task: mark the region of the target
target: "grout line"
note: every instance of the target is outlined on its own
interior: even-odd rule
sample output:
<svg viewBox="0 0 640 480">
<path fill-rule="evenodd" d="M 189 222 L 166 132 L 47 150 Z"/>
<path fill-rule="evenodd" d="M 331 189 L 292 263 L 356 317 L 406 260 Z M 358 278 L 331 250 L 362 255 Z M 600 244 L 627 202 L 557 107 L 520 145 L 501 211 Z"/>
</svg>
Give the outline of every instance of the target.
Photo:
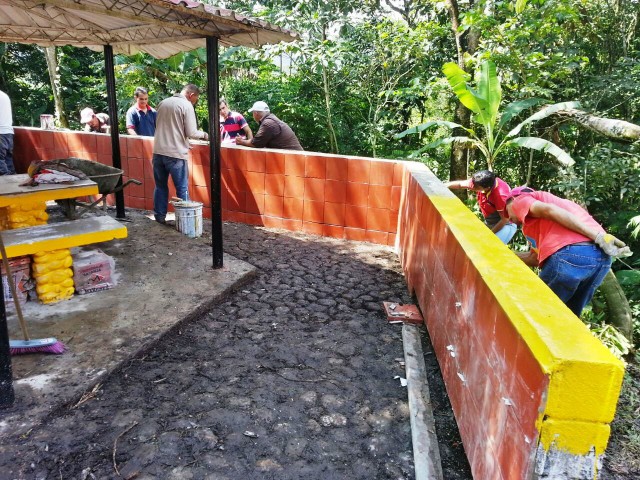
<svg viewBox="0 0 640 480">
<path fill-rule="evenodd" d="M 443 476 L 440 453 L 437 440 L 424 359 L 420 336 L 420 326 L 412 325 L 404 323 L 402 329 L 402 333 L 409 405 L 414 458 L 415 480 L 442 480 Z"/>
</svg>

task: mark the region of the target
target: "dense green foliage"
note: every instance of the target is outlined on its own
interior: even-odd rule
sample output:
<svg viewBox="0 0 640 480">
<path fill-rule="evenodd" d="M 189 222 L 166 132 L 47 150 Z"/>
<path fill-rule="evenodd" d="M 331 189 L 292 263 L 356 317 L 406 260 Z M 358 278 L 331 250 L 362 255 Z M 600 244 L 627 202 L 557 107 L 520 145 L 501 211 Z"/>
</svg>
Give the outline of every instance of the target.
<svg viewBox="0 0 640 480">
<path fill-rule="evenodd" d="M 245 113 L 255 100 L 267 100 L 273 112 L 292 126 L 306 149 L 378 157 L 414 158 L 427 164 L 443 181 L 449 178 L 451 145 L 442 142 L 435 150 L 423 151 L 423 147 L 448 134 L 448 129 L 429 130 L 402 138 L 393 137 L 409 128 L 433 120 L 453 121 L 457 102 L 441 72 L 443 64 L 453 61 L 472 74 L 483 61 L 491 58 L 499 71 L 503 104 L 538 97 L 549 103 L 579 101 L 583 109 L 602 116 L 640 123 L 640 3 L 636 0 L 536 0 L 464 2 L 369 0 L 361 2 L 306 0 L 230 0 L 216 3 L 300 32 L 300 41 L 255 51 L 236 47 L 220 50 L 221 90 L 233 109 Z M 638 146 L 612 141 L 552 115 L 535 124 L 527 125 L 520 135 L 545 139 L 562 147 L 576 162 L 572 168 L 563 167 L 546 153 L 513 148 L 503 151 L 494 169 L 513 186 L 528 182 L 533 188 L 549 190 L 582 202 L 613 233 L 629 242 L 637 255 L 627 262 L 632 267 L 639 267 L 640 241 L 632 238 L 628 220 L 640 214 L 640 164 Z M 143 55 L 115 58 L 120 129 L 124 133 L 124 115 L 137 85 L 148 87 L 152 106 L 188 82 L 206 85 L 206 59 L 202 49 L 162 61 Z M 16 125 L 38 125 L 40 113 L 54 113 L 53 95 L 42 48 L 30 45 L 0 44 L 0 88 L 12 97 Z M 106 105 L 103 53 L 69 47 L 57 48 L 61 94 L 72 128 L 79 128 L 78 112 L 87 105 L 104 112 Z M 618 261 L 615 266 L 635 310 L 640 310 L 637 273 Z M 486 160 L 479 154 L 467 158 L 466 172 L 486 167 Z M 201 123 L 207 119 L 206 102 L 201 101 L 196 110 Z M 485 133 L 477 132 L 483 142 Z"/>
</svg>

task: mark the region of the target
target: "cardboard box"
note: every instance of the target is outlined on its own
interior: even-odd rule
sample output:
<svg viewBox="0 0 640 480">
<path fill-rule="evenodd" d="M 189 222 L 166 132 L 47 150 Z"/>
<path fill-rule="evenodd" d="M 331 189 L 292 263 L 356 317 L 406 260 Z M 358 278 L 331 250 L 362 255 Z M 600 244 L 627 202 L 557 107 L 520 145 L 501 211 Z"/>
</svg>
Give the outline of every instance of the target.
<svg viewBox="0 0 640 480">
<path fill-rule="evenodd" d="M 25 303 L 28 299 L 29 291 L 33 289 L 33 283 L 30 270 L 31 259 L 28 255 L 23 257 L 17 257 L 9 260 L 9 265 L 12 272 L 14 285 L 16 286 L 16 292 L 21 305 Z M 4 266 L 4 262 L 0 262 L 2 275 L 2 285 L 5 304 L 7 308 L 15 308 L 7 275 Z"/>
<path fill-rule="evenodd" d="M 112 273 L 113 272 L 115 263 L 112 258 L 107 255 L 99 249 L 88 251 L 83 251 L 73 254 L 73 259 L 74 281 L 76 293 L 81 294 L 91 293 L 97 291 L 113 288 L 115 284 Z"/>
</svg>

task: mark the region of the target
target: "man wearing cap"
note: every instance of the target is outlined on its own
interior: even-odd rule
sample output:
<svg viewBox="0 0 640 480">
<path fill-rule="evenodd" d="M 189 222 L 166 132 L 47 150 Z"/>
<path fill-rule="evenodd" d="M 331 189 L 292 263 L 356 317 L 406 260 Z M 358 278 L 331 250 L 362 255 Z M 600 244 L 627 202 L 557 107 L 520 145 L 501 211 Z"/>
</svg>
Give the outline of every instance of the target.
<svg viewBox="0 0 640 480">
<path fill-rule="evenodd" d="M 0 90 L 0 175 L 7 175 L 16 173 L 13 160 L 14 134 L 12 123 L 12 110 L 9 96 L 4 92 Z"/>
<path fill-rule="evenodd" d="M 148 103 L 148 91 L 143 87 L 136 87 L 134 94 L 134 98 L 135 102 L 133 106 L 129 108 L 126 114 L 126 127 L 128 135 L 154 136 L 156 127 L 157 112 Z"/>
<path fill-rule="evenodd" d="M 110 133 L 110 120 L 108 115 L 103 113 L 95 113 L 93 109 L 89 108 L 86 108 L 81 111 L 80 118 L 80 123 L 85 124 L 84 130 L 88 132 L 106 133 Z"/>
<path fill-rule="evenodd" d="M 154 194 L 154 215 L 157 222 L 164 224 L 168 206 L 168 178 L 171 177 L 175 187 L 177 196 L 184 200 L 188 200 L 188 169 L 187 162 L 190 148 L 189 139 L 208 140 L 208 133 L 198 130 L 194 107 L 199 99 L 200 91 L 196 85 L 187 84 L 180 93 L 161 101 L 157 108 L 157 119 L 152 162 L 155 185 Z"/>
<path fill-rule="evenodd" d="M 560 198 L 548 192 L 534 191 L 525 187 L 518 187 L 513 189 L 506 201 L 507 214 L 512 222 L 522 226 L 522 230 L 530 245 L 530 251 L 517 254 L 528 266 L 540 266 L 539 276 L 551 289 L 578 317 L 610 269 L 612 258 L 631 255 L 629 248 L 620 240 L 606 232 L 600 224 L 583 208 L 574 202 Z"/>
<path fill-rule="evenodd" d="M 303 150 L 301 144 L 293 131 L 287 124 L 271 113 L 267 104 L 262 101 L 256 101 L 249 111 L 253 114 L 254 120 L 259 123 L 259 128 L 253 139 L 246 139 L 236 138 L 236 143 L 245 146 L 259 148 L 269 148 L 293 150 Z"/>
</svg>

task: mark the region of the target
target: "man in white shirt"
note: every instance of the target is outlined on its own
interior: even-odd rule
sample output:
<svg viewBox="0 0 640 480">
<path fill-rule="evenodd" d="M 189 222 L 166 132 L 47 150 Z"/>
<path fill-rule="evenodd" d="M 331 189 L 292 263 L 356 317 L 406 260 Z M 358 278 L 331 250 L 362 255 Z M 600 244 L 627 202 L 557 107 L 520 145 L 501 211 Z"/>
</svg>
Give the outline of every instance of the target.
<svg viewBox="0 0 640 480">
<path fill-rule="evenodd" d="M 155 185 L 154 194 L 154 217 L 157 222 L 164 224 L 168 206 L 168 178 L 171 177 L 176 189 L 176 195 L 183 200 L 188 200 L 188 168 L 187 163 L 190 146 L 188 138 L 204 140 L 208 140 L 208 133 L 197 130 L 197 122 L 194 108 L 200 95 L 200 90 L 196 85 L 187 84 L 180 93 L 161 101 L 157 108 L 157 115 L 153 154 L 153 169 Z"/>
<path fill-rule="evenodd" d="M 6 93 L 0 90 L 0 175 L 16 174 L 13 159 L 14 132 L 12 124 L 12 112 L 10 99 Z"/>
</svg>

